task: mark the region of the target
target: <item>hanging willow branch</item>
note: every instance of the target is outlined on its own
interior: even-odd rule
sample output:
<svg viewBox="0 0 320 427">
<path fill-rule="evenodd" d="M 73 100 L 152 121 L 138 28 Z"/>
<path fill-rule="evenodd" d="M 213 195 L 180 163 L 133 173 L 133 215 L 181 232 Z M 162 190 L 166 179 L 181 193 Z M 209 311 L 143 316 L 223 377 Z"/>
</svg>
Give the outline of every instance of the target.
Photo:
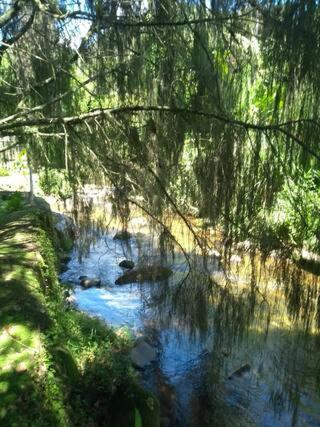
<svg viewBox="0 0 320 427">
<path fill-rule="evenodd" d="M 133 106 L 126 106 L 115 108 L 97 109 L 78 115 L 62 117 L 38 118 L 34 118 L 12 121 L 18 118 L 30 115 L 34 112 L 40 111 L 47 106 L 57 102 L 73 91 L 69 91 L 42 105 L 33 108 L 27 111 L 24 111 L 0 120 L 0 134 L 5 131 L 26 127 L 37 126 L 37 127 L 50 126 L 55 124 L 74 125 L 84 123 L 85 120 L 100 118 L 108 118 L 108 115 L 116 115 L 126 113 L 151 112 L 155 112 L 190 115 L 191 116 L 198 116 L 219 121 L 226 124 L 243 128 L 246 130 L 250 130 L 262 132 L 277 132 L 282 134 L 291 139 L 307 152 L 315 158 L 320 161 L 320 154 L 317 153 L 299 138 L 284 128 L 293 125 L 307 123 L 319 126 L 318 120 L 308 119 L 295 120 L 274 124 L 268 124 L 252 123 L 230 118 L 214 113 L 191 109 L 165 106 L 143 106 L 139 105 Z M 90 78 L 83 82 L 81 86 L 84 86 L 94 79 Z"/>
</svg>

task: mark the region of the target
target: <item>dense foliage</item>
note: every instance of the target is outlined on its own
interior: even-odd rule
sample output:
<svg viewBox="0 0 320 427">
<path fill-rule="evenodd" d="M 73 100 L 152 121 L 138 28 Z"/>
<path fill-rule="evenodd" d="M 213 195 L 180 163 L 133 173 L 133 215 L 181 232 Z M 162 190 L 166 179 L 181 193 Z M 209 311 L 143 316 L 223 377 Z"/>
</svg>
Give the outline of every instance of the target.
<svg viewBox="0 0 320 427">
<path fill-rule="evenodd" d="M 116 189 L 114 201 L 123 217 L 128 214 L 128 201 L 143 197 L 141 205 L 158 218 L 168 208 L 181 215 L 192 206 L 214 226 L 220 225 L 227 241 L 239 241 L 251 236 L 280 208 L 282 199 L 294 182 L 295 192 L 286 202 L 285 212 L 289 230 L 293 231 L 291 240 L 300 245 L 308 241 L 313 248 L 319 247 L 317 227 L 311 220 L 317 208 L 315 198 L 307 196 L 308 184 L 298 177 L 317 173 L 320 156 L 318 149 L 319 118 L 319 83 L 320 15 L 318 1 L 217 1 L 165 0 L 161 1 L 87 0 L 79 3 L 74 1 L 29 1 L 0 2 L 1 16 L 0 136 L 7 136 L 12 145 L 18 143 L 26 147 L 35 169 L 42 167 L 60 170 L 67 176 L 74 193 L 79 184 L 85 182 L 107 183 Z M 289 202 L 302 193 L 305 203 L 299 207 L 304 211 L 297 214 L 296 203 Z"/>
</svg>

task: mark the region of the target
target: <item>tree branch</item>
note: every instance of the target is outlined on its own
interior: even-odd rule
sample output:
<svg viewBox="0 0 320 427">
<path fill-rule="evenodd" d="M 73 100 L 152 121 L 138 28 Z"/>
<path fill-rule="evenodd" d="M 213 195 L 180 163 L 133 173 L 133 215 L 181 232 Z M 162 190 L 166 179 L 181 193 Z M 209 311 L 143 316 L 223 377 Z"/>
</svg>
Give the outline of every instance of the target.
<svg viewBox="0 0 320 427">
<path fill-rule="evenodd" d="M 1 41 L 0 44 L 0 60 L 5 51 L 16 42 L 29 30 L 33 23 L 36 11 L 34 8 L 28 20 L 21 30 L 16 34 L 9 39 L 5 41 Z"/>
<path fill-rule="evenodd" d="M 5 13 L 0 16 L 0 28 L 4 27 L 4 26 L 17 16 L 22 7 L 22 3 L 24 3 L 20 0 L 18 0 L 14 2 L 14 3 Z"/>
<path fill-rule="evenodd" d="M 233 19 L 239 19 L 248 21 L 256 23 L 258 21 L 255 19 L 246 18 L 252 13 L 253 9 L 252 9 L 244 13 L 238 15 L 234 14 L 228 15 L 216 14 L 209 17 L 204 18 L 190 19 L 190 20 L 186 18 L 182 20 L 176 21 L 125 21 L 120 19 L 116 20 L 112 19 L 111 21 L 107 16 L 100 17 L 101 23 L 108 26 L 117 27 L 141 28 L 160 27 L 174 27 L 192 25 L 198 25 L 207 23 L 229 21 Z M 81 19 L 95 21 L 97 18 L 97 16 L 88 12 L 79 10 L 80 11 L 68 12 L 65 14 L 51 14 L 56 18 L 60 20 L 73 19 Z"/>
<path fill-rule="evenodd" d="M 274 124 L 264 124 L 247 122 L 214 113 L 184 108 L 164 106 L 147 106 L 138 105 L 134 106 L 125 106 L 114 108 L 101 108 L 77 115 L 72 116 L 44 118 L 31 118 L 24 120 L 19 120 L 8 123 L 7 117 L 0 122 L 0 132 L 22 128 L 28 126 L 35 126 L 42 127 L 57 124 L 74 125 L 82 123 L 86 120 L 100 118 L 105 118 L 109 115 L 115 115 L 128 113 L 151 112 L 156 112 L 168 114 L 181 114 L 202 117 L 209 119 L 213 119 L 232 126 L 241 127 L 247 130 L 266 132 L 270 131 L 282 133 L 293 140 L 302 148 L 311 155 L 320 161 L 320 154 L 316 153 L 313 149 L 309 147 L 299 138 L 282 127 L 298 123 L 298 120 L 289 121 L 284 123 Z M 301 119 L 299 123 L 317 123 L 317 121 L 310 119 Z M 39 107 L 35 107 L 34 111 L 39 111 Z"/>
<path fill-rule="evenodd" d="M 25 117 L 33 113 L 44 110 L 47 107 L 51 106 L 56 103 L 60 101 L 66 97 L 74 92 L 74 89 L 71 89 L 53 98 L 47 102 L 30 109 L 23 111 L 17 113 L 0 120 L 0 126 L 5 123 L 10 122 L 16 119 L 21 119 L 19 118 Z M 79 81 L 79 84 L 78 89 L 83 87 L 97 78 L 100 73 L 99 73 L 80 83 Z"/>
</svg>

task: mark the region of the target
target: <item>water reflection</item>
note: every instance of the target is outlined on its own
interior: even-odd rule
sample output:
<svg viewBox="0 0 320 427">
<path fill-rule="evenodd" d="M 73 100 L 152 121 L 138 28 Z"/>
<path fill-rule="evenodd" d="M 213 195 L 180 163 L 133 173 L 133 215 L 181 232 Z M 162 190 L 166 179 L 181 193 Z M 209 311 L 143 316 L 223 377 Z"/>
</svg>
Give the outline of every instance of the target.
<svg viewBox="0 0 320 427">
<path fill-rule="evenodd" d="M 145 225 L 136 220 L 133 238 L 126 242 L 120 242 L 113 239 L 114 232 L 122 226 L 115 220 L 89 222 L 86 216 L 79 221 L 79 238 L 67 271 L 61 279 L 79 285 L 78 276 L 85 275 L 101 278 L 104 288 L 83 291 L 79 286 L 75 287 L 76 300 L 80 309 L 101 317 L 115 326 L 127 326 L 137 333 L 143 333 L 158 349 L 158 358 L 155 364 L 147 368 L 142 375 L 141 381 L 158 394 L 164 415 L 169 419 L 172 426 L 227 426 L 231 425 L 286 426 L 320 426 L 320 344 L 318 329 L 320 325 L 318 277 L 302 270 L 296 265 L 280 257 L 264 258 L 253 252 L 240 254 L 241 262 L 220 264 L 214 256 L 204 257 L 192 247 L 192 239 L 185 231 L 181 236 L 184 246 L 188 248 L 188 262 L 177 244 L 153 227 L 149 230 Z M 170 266 L 175 273 L 163 283 L 115 286 L 114 281 L 124 271 L 117 265 L 124 257 L 146 265 L 156 263 Z"/>
</svg>

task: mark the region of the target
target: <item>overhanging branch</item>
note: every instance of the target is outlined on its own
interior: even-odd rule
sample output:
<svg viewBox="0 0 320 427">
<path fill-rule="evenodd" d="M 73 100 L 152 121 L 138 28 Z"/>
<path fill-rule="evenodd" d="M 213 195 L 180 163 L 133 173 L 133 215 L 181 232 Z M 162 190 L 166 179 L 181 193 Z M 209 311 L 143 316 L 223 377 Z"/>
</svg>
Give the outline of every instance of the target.
<svg viewBox="0 0 320 427">
<path fill-rule="evenodd" d="M 291 139 L 307 152 L 320 161 L 320 155 L 307 145 L 299 138 L 288 130 L 283 127 L 288 127 L 298 123 L 309 123 L 318 125 L 318 121 L 311 119 L 306 119 L 296 120 L 275 124 L 264 124 L 247 122 L 214 113 L 192 109 L 166 106 L 147 106 L 137 105 L 135 106 L 124 106 L 115 108 L 97 109 L 86 112 L 78 115 L 43 118 L 28 118 L 24 120 L 8 121 L 4 118 L 0 127 L 0 134 L 5 131 L 16 129 L 20 129 L 24 127 L 42 127 L 54 125 L 74 125 L 83 123 L 86 120 L 101 118 L 106 118 L 111 115 L 130 114 L 142 112 L 156 112 L 168 114 L 182 114 L 192 116 L 196 116 L 216 120 L 229 125 L 244 128 L 242 129 L 264 132 L 276 132 L 284 135 Z"/>
</svg>

